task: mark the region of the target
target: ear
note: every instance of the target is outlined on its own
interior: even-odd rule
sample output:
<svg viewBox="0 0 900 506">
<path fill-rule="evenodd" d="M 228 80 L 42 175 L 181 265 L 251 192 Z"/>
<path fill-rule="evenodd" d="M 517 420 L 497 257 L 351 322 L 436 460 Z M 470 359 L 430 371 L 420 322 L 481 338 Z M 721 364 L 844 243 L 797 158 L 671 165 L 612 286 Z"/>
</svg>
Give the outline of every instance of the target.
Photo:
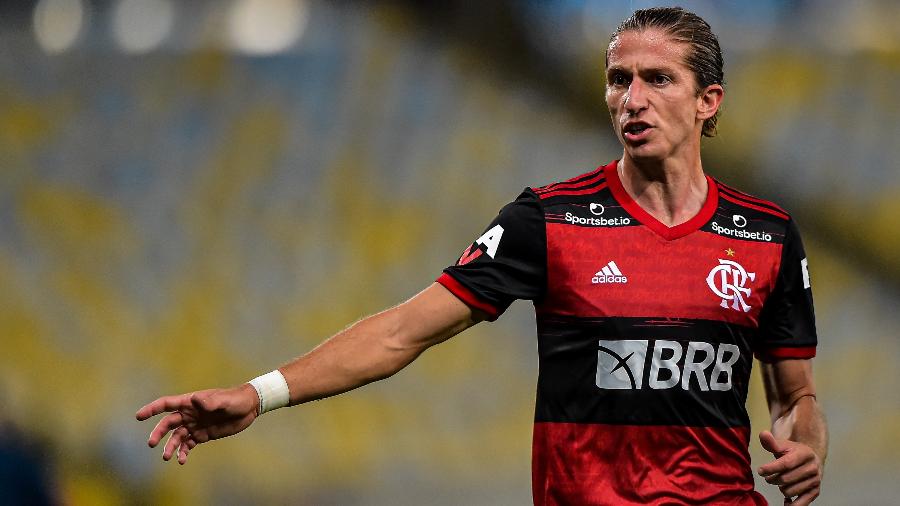
<svg viewBox="0 0 900 506">
<path fill-rule="evenodd" d="M 708 86 L 700 91 L 697 100 L 697 119 L 703 121 L 715 115 L 719 108 L 724 97 L 724 89 L 722 85 L 716 84 Z"/>
</svg>

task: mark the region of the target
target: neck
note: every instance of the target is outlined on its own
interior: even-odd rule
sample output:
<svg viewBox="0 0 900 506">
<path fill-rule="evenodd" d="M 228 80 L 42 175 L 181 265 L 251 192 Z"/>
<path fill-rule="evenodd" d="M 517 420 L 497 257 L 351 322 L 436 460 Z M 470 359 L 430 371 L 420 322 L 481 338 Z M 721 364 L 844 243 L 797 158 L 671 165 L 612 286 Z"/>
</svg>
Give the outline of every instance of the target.
<svg viewBox="0 0 900 506">
<path fill-rule="evenodd" d="M 625 189 L 638 205 L 656 219 L 667 226 L 672 227 L 688 221 L 699 213 L 706 199 L 708 186 L 699 155 L 691 160 L 672 158 L 645 162 L 632 159 L 626 152 L 618 164 L 617 170 L 621 181 Z"/>
</svg>

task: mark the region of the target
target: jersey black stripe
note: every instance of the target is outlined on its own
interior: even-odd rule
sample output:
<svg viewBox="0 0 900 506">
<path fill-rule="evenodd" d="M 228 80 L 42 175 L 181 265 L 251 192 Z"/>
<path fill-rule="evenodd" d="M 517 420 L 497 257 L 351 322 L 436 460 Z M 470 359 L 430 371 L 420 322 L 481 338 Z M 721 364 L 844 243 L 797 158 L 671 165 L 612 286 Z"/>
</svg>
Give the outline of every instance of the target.
<svg viewBox="0 0 900 506">
<path fill-rule="evenodd" d="M 532 189 L 537 193 L 549 192 L 559 185 L 567 185 L 569 184 L 576 185 L 597 176 L 597 175 L 603 171 L 603 167 L 598 167 L 597 169 L 571 179 L 564 181 L 556 182 Z M 603 179 L 605 179 L 604 175 Z"/>
<path fill-rule="evenodd" d="M 572 187 L 560 188 L 537 194 L 542 199 L 547 199 L 556 196 L 563 196 L 572 195 L 572 192 L 581 192 L 595 188 L 600 189 L 607 187 L 607 183 L 605 179 L 601 179 L 591 183 L 576 187 Z M 576 196 L 583 193 L 575 193 Z"/>
<path fill-rule="evenodd" d="M 608 184 L 604 179 L 596 183 L 577 188 L 557 190 L 538 195 L 545 206 L 550 206 L 558 204 L 563 204 L 579 202 L 588 204 L 597 198 L 597 194 L 608 190 Z M 586 191 L 586 193 L 581 193 L 573 194 L 568 192 L 581 192 Z"/>
<path fill-rule="evenodd" d="M 733 189 L 719 182 L 720 189 L 724 190 L 725 194 L 734 199 L 750 204 L 766 208 L 774 211 L 780 214 L 789 215 L 787 211 L 772 203 L 762 199 L 758 199 L 742 192 Z"/>
<path fill-rule="evenodd" d="M 726 427 L 749 426 L 749 420 L 744 406 L 752 364 L 751 343 L 756 331 L 743 326 L 708 320 L 610 317 L 589 319 L 541 316 L 538 320 L 540 367 L 535 422 L 592 423 L 641 425 L 664 425 Z M 715 379 L 716 357 L 701 373 L 707 388 L 702 388 L 696 373 L 691 374 L 686 389 L 681 385 L 687 351 L 690 346 L 711 346 L 715 353 L 723 347 L 740 350 L 731 367 L 719 371 Z M 677 381 L 669 364 L 655 370 L 656 387 L 666 380 L 677 382 L 669 388 L 654 388 L 650 382 L 654 349 L 659 346 L 662 360 L 674 360 L 674 351 L 662 350 L 674 341 L 682 350 L 675 363 L 679 371 Z M 639 354 L 616 353 L 616 348 L 625 344 L 638 347 L 647 342 L 640 368 L 635 366 Z M 605 376 L 614 372 L 614 367 L 621 370 L 618 388 L 601 387 Z M 720 386 L 727 381 L 732 385 L 726 390 L 711 389 L 712 380 Z M 707 352 L 695 351 L 694 362 L 703 362 Z M 732 357 L 727 352 L 722 354 L 725 362 Z"/>
<path fill-rule="evenodd" d="M 786 210 L 785 210 L 777 204 L 769 200 L 764 199 L 748 193 L 726 184 L 720 181 L 716 180 L 720 188 L 723 188 L 727 191 L 737 196 L 741 196 L 751 201 L 757 202 L 769 205 L 783 213 L 788 214 Z"/>
</svg>

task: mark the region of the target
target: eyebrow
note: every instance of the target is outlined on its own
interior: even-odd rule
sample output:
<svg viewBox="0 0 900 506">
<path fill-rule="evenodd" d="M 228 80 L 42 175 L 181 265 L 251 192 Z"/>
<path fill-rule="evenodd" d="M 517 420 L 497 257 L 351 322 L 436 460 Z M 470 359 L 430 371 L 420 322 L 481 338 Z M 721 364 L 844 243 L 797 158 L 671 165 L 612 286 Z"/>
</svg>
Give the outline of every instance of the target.
<svg viewBox="0 0 900 506">
<path fill-rule="evenodd" d="M 639 74 L 652 74 L 661 73 L 670 75 L 675 73 L 675 67 L 661 66 L 641 68 L 638 71 Z M 625 68 L 617 65 L 607 67 L 606 72 L 608 74 L 612 72 L 619 72 L 632 73 L 631 70 Z"/>
</svg>

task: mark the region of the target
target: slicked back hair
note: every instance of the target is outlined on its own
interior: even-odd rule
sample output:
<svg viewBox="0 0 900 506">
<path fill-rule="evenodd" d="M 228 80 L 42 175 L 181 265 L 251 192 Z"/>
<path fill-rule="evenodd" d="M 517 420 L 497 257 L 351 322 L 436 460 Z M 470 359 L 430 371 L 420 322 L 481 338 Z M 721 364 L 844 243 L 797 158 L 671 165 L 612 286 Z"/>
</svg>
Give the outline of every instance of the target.
<svg viewBox="0 0 900 506">
<path fill-rule="evenodd" d="M 656 7 L 637 10 L 620 24 L 610 37 L 610 44 L 622 33 L 628 31 L 641 31 L 653 28 L 661 30 L 676 41 L 688 44 L 690 48 L 685 63 L 694 74 L 698 92 L 707 86 L 714 84 L 724 85 L 724 61 L 718 41 L 709 24 L 699 16 L 680 7 Z M 714 137 L 719 114 L 717 110 L 715 115 L 705 120 L 702 129 L 702 136 Z M 608 50 L 605 64 L 608 66 Z"/>
</svg>

